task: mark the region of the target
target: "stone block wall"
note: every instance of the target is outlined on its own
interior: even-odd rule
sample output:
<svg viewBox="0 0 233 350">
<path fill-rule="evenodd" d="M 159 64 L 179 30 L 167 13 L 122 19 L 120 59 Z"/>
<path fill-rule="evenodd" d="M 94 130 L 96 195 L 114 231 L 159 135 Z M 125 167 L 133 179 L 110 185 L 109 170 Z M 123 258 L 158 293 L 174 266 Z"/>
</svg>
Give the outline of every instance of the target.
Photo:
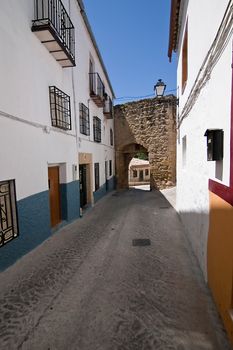
<svg viewBox="0 0 233 350">
<path fill-rule="evenodd" d="M 151 176 L 150 181 L 152 189 L 161 189 L 174 186 L 176 182 L 176 97 L 172 95 L 164 97 L 147 99 L 114 106 L 115 135 L 116 163 L 116 174 L 117 188 L 128 188 L 128 182 L 127 176 L 128 170 L 128 165 L 133 156 L 138 152 L 143 150 L 149 153 L 150 170 Z"/>
</svg>

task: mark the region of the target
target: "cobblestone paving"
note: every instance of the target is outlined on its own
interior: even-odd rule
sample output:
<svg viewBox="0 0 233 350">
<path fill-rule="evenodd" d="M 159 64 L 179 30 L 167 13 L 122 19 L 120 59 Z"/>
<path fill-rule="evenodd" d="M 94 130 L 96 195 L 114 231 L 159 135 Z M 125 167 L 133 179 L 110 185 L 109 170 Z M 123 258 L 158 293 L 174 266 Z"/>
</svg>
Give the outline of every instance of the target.
<svg viewBox="0 0 233 350">
<path fill-rule="evenodd" d="M 0 349 L 49 350 L 171 350 L 226 350 L 230 349 L 208 290 L 184 234 L 182 226 L 176 213 L 160 192 L 149 192 L 132 189 L 132 190 L 111 195 L 101 201 L 81 219 L 61 230 L 28 255 L 21 259 L 13 266 L 0 274 Z M 151 239 L 151 246 L 137 247 L 132 245 L 132 239 L 147 238 Z"/>
</svg>

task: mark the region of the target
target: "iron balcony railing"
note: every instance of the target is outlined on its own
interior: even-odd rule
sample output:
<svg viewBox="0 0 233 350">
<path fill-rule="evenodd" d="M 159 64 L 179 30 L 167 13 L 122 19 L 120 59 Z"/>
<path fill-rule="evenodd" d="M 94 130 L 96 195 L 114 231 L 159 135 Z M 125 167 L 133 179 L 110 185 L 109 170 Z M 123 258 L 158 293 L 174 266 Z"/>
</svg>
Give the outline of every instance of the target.
<svg viewBox="0 0 233 350">
<path fill-rule="evenodd" d="M 94 99 L 98 106 L 103 106 L 104 102 L 104 94 L 105 90 L 104 85 L 98 73 L 89 73 L 90 87 L 90 96 Z"/>
<path fill-rule="evenodd" d="M 67 52 L 74 64 L 75 64 L 75 29 L 69 16 L 61 0 L 35 0 L 35 19 L 31 22 L 33 22 L 32 29 L 33 31 L 40 30 L 49 26 L 56 34 L 63 47 Z"/>
<path fill-rule="evenodd" d="M 111 98 L 108 96 L 107 95 L 105 101 L 104 105 L 103 112 L 107 117 L 109 119 L 111 119 L 113 116 L 113 106 Z"/>
</svg>

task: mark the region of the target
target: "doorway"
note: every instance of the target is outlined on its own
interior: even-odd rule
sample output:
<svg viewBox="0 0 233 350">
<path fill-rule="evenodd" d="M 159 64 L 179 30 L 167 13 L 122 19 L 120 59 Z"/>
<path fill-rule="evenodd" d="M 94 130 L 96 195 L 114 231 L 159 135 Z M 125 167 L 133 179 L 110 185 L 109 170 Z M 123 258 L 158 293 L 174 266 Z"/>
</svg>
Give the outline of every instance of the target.
<svg viewBox="0 0 233 350">
<path fill-rule="evenodd" d="M 143 170 L 140 170 L 139 173 L 139 181 L 143 181 Z"/>
<path fill-rule="evenodd" d="M 109 162 L 105 161 L 105 183 L 106 191 L 108 191 L 108 179 L 107 181 L 108 177 L 108 163 Z"/>
<path fill-rule="evenodd" d="M 50 209 L 51 227 L 55 226 L 61 222 L 61 212 L 60 193 L 60 189 L 59 172 L 59 168 L 60 167 L 57 166 L 53 167 L 49 167 L 48 170 L 48 181 L 49 191 Z"/>
<path fill-rule="evenodd" d="M 87 206 L 87 165 L 85 164 L 81 164 L 83 165 L 79 165 L 79 170 L 80 188 L 80 205 L 82 209 L 86 204 Z"/>
</svg>

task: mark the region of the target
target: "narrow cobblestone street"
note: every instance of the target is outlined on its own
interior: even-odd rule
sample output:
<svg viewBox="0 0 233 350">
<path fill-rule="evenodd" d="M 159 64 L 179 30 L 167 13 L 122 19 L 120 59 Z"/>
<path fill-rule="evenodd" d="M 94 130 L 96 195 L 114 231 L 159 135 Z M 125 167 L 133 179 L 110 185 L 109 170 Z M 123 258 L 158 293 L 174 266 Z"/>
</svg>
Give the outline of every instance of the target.
<svg viewBox="0 0 233 350">
<path fill-rule="evenodd" d="M 196 261 L 191 251 L 178 216 L 174 209 L 160 192 L 156 191 L 151 192 L 133 189 L 119 193 L 112 193 L 98 203 L 93 209 L 86 212 L 83 218 L 66 227 L 55 234 L 49 239 L 10 268 L 0 274 L 0 349 L 55 350 L 139 350 L 143 349 L 170 350 L 225 350 L 230 349 L 210 295 Z M 132 246 L 132 239 L 149 238 L 152 244 L 148 246 Z"/>
</svg>

